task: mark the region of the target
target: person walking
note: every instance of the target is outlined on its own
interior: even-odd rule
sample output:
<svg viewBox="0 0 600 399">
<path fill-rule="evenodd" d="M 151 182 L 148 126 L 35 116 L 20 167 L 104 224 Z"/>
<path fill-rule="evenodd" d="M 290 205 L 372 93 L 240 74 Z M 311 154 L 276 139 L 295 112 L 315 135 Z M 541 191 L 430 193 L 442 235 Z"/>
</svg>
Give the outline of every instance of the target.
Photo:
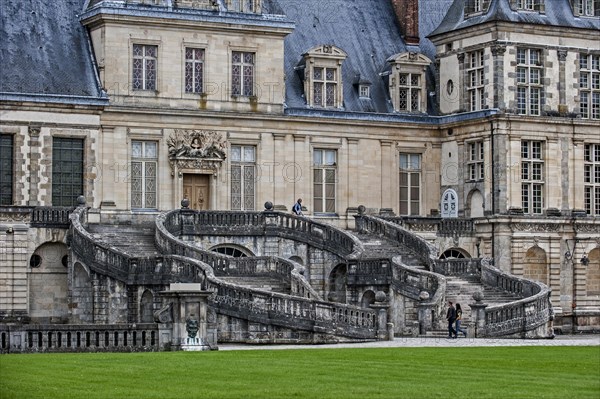
<svg viewBox="0 0 600 399">
<path fill-rule="evenodd" d="M 453 305 L 453 302 L 449 301 L 449 307 L 447 312 L 448 330 L 448 338 L 455 338 L 457 337 L 457 333 L 455 329 L 454 330 L 453 325 L 456 319 L 456 310 Z"/>
<path fill-rule="evenodd" d="M 292 212 L 296 215 L 303 215 L 302 210 L 302 204 L 301 206 L 302 200 L 303 199 L 299 198 L 292 208 Z"/>
<path fill-rule="evenodd" d="M 463 329 L 460 328 L 461 324 L 462 316 L 463 311 L 462 313 L 461 305 L 458 303 L 456 303 L 456 324 L 455 328 L 456 332 L 455 333 L 455 337 L 459 332 L 463 333 L 465 338 L 467 337 L 467 331 Z"/>
</svg>

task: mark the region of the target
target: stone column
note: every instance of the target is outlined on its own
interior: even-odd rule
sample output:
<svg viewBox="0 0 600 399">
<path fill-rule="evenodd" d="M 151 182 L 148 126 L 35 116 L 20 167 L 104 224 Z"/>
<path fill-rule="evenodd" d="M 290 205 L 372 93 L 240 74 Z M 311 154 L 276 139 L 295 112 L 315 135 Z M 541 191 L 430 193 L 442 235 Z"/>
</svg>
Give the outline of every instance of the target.
<svg viewBox="0 0 600 399">
<path fill-rule="evenodd" d="M 493 74 L 493 108 L 497 108 L 501 110 L 506 110 L 506 105 L 504 99 L 504 55 L 506 51 L 506 45 L 495 44 L 491 49 L 493 60 L 493 66 L 491 70 Z"/>
<path fill-rule="evenodd" d="M 286 186 L 286 182 L 283 175 L 284 166 L 286 165 L 286 134 L 273 134 L 274 141 L 273 162 L 271 170 L 274 188 L 274 196 L 273 200 L 274 204 L 274 209 L 277 211 L 289 211 L 286 205 L 288 203 L 294 203 L 296 199 L 290 197 Z"/>
<path fill-rule="evenodd" d="M 566 60 L 568 52 L 564 49 L 557 50 L 557 54 L 559 62 L 559 80 L 558 84 L 559 98 L 559 103 L 558 110 L 561 116 L 567 114 L 569 110 L 566 101 Z"/>
<path fill-rule="evenodd" d="M 467 305 L 471 308 L 471 313 L 473 317 L 474 327 L 473 336 L 477 338 L 486 336 L 485 313 L 485 309 L 488 305 L 483 303 L 484 296 L 481 291 L 477 291 L 472 296 L 476 303 Z"/>
<path fill-rule="evenodd" d="M 375 295 L 375 303 L 370 305 L 371 308 L 377 311 L 377 340 L 394 340 L 393 330 L 394 332 L 393 324 L 388 322 L 388 315 L 389 303 L 387 299 L 387 295 L 382 291 L 378 291 Z"/>
<path fill-rule="evenodd" d="M 419 334 L 424 334 L 432 329 L 433 322 L 432 318 L 432 314 L 433 304 L 429 302 L 430 296 L 428 292 L 422 291 L 419 296 L 418 310 Z"/>
<path fill-rule="evenodd" d="M 459 84 L 458 86 L 460 91 L 459 102 L 459 112 L 466 110 L 465 100 L 468 94 L 466 89 L 465 68 L 465 53 L 458 53 L 457 57 L 459 65 Z"/>
<path fill-rule="evenodd" d="M 394 200 L 394 191 L 395 193 L 394 186 L 396 188 L 393 170 L 394 170 L 394 155 L 392 149 L 392 142 L 388 141 L 380 140 L 381 152 L 381 205 L 380 207 L 382 211 L 393 212 Z"/>
<path fill-rule="evenodd" d="M 30 126 L 28 131 L 30 136 L 29 149 L 29 161 L 30 159 L 29 168 L 29 200 L 27 205 L 32 206 L 40 206 L 39 197 L 40 175 L 40 160 L 41 156 L 40 151 L 40 134 L 41 128 L 38 126 Z"/>
</svg>

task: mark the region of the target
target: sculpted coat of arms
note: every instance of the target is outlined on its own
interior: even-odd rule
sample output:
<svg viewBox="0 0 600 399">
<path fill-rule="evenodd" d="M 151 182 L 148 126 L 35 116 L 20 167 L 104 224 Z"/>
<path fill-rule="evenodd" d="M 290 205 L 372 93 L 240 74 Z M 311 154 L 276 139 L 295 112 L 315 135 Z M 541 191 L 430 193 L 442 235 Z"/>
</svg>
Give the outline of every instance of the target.
<svg viewBox="0 0 600 399">
<path fill-rule="evenodd" d="M 169 137 L 167 141 L 169 156 L 172 169 L 177 165 L 178 169 L 193 168 L 201 168 L 216 169 L 226 157 L 226 142 L 222 134 L 215 131 L 193 130 L 176 129 Z"/>
</svg>

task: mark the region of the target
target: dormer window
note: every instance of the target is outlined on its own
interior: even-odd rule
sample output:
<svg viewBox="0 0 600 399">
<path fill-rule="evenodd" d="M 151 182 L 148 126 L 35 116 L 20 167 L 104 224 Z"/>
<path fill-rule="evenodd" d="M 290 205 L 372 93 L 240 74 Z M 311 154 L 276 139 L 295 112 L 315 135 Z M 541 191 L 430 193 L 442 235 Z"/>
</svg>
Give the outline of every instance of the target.
<svg viewBox="0 0 600 399">
<path fill-rule="evenodd" d="M 545 6 L 544 4 L 545 0 L 510 0 L 512 10 L 528 11 L 545 12 Z"/>
<path fill-rule="evenodd" d="M 347 56 L 345 52 L 337 47 L 329 45 L 324 45 L 313 48 L 303 55 L 305 64 L 304 73 L 304 86 L 307 103 L 307 106 L 321 108 L 341 108 L 343 104 L 343 99 L 342 64 Z"/>
<path fill-rule="evenodd" d="M 364 99 L 370 98 L 370 86 L 365 84 L 360 84 L 359 87 L 359 97 L 362 98 L 366 98 Z"/>
<path fill-rule="evenodd" d="M 233 12 L 252 13 L 256 13 L 260 12 L 261 8 L 261 4 L 262 0 L 226 0 L 226 4 L 227 10 Z"/>
<path fill-rule="evenodd" d="M 392 66 L 389 81 L 389 92 L 395 112 L 426 112 L 427 104 L 425 70 L 431 62 L 426 56 L 416 53 L 401 53 L 389 58 L 388 61 Z"/>
<path fill-rule="evenodd" d="M 487 12 L 488 8 L 489 8 L 490 0 L 466 0 L 465 5 L 465 16 L 467 17 L 471 14 L 479 14 Z"/>
<path fill-rule="evenodd" d="M 593 16 L 600 16 L 600 0 L 574 0 L 573 3 L 574 11 L 574 15 L 579 16 L 584 16 L 588 17 Z"/>
</svg>

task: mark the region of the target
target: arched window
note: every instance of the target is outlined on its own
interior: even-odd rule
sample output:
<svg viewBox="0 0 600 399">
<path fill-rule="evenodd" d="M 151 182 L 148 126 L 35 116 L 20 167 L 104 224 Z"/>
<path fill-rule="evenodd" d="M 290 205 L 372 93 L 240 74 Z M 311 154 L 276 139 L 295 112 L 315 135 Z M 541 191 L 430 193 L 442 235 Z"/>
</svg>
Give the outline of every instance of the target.
<svg viewBox="0 0 600 399">
<path fill-rule="evenodd" d="M 547 258 L 546 253 L 542 248 L 535 246 L 530 248 L 526 253 L 523 266 L 523 277 L 530 280 L 538 281 L 548 285 L 548 279 Z"/>
<path fill-rule="evenodd" d="M 140 322 L 145 323 L 151 323 L 154 321 L 153 312 L 154 314 L 153 297 L 154 299 L 152 292 L 149 290 L 145 290 L 141 298 L 140 305 Z"/>
<path fill-rule="evenodd" d="M 211 248 L 210 250 L 221 254 L 233 257 L 242 257 L 255 256 L 251 252 L 244 248 L 231 244 L 222 244 Z"/>
<path fill-rule="evenodd" d="M 441 214 L 443 218 L 454 218 L 458 217 L 458 196 L 455 190 L 451 189 L 447 189 L 444 193 L 442 197 L 442 204 L 441 202 L 442 207 Z"/>
<path fill-rule="evenodd" d="M 361 307 L 366 308 L 368 307 L 375 302 L 375 293 L 371 290 L 367 290 L 363 295 L 361 301 Z"/>
<path fill-rule="evenodd" d="M 588 257 L 589 262 L 586 267 L 587 268 L 586 275 L 586 282 L 587 294 L 589 297 L 593 296 L 600 297 L 600 248 L 596 248 L 589 252 Z"/>
<path fill-rule="evenodd" d="M 335 302 L 346 303 L 346 296 L 347 274 L 347 268 L 345 264 L 340 264 L 334 268 L 331 272 L 329 276 L 329 300 Z"/>
<path fill-rule="evenodd" d="M 461 249 L 457 248 L 452 248 L 445 251 L 441 254 L 440 259 L 456 259 L 471 258 L 471 256 L 465 251 Z"/>
</svg>

